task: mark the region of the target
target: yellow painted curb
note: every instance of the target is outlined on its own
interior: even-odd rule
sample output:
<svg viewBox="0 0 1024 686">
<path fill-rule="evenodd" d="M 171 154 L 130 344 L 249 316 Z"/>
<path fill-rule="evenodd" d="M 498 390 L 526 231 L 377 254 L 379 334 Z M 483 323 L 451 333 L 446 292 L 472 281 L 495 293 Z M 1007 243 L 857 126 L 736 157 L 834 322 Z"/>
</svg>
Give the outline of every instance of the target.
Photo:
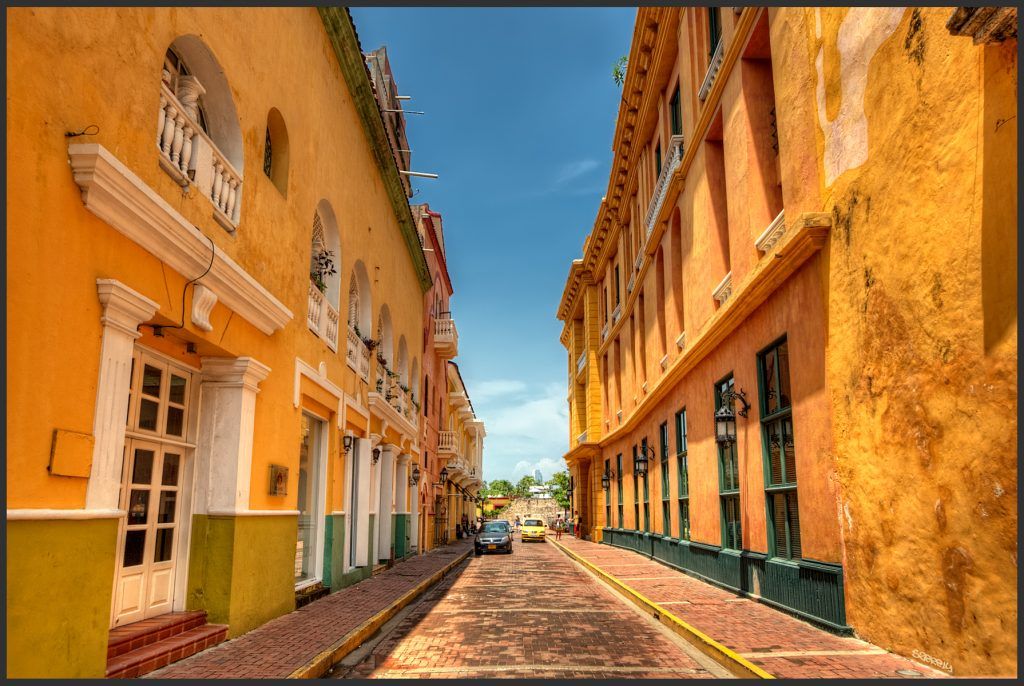
<svg viewBox="0 0 1024 686">
<path fill-rule="evenodd" d="M 645 610 L 653 614 L 654 618 L 671 629 L 696 647 L 703 653 L 720 664 L 735 676 L 742 678 L 775 679 L 774 675 L 757 666 L 652 601 L 639 592 L 561 544 L 549 539 L 550 543 L 609 583 L 623 595 Z"/>
<path fill-rule="evenodd" d="M 321 677 L 333 666 L 361 644 L 409 603 L 443 578 L 446 574 L 463 561 L 473 552 L 471 547 L 446 566 L 430 576 L 390 605 L 341 638 L 338 642 L 321 652 L 309 662 L 288 675 L 288 679 L 313 679 Z"/>
</svg>

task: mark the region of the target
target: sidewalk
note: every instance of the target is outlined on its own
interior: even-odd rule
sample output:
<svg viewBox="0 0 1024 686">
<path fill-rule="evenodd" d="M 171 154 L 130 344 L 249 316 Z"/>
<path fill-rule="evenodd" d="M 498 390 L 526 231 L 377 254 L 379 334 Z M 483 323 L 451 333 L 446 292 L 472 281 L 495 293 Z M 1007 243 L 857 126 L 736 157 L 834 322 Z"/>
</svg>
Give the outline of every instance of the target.
<svg viewBox="0 0 1024 686">
<path fill-rule="evenodd" d="M 581 540 L 565 535 L 556 543 L 552 535 L 550 541 L 606 579 L 621 593 L 629 595 L 622 585 L 643 596 L 643 600 L 633 597 L 634 602 L 662 615 L 661 621 L 682 633 L 679 622 L 672 622 L 671 614 L 698 632 L 685 632 L 699 639 L 701 633 L 713 640 L 704 642 L 709 654 L 716 653 L 733 672 L 747 665 L 777 678 L 880 678 L 921 677 L 946 678 L 950 675 L 912 661 L 861 640 L 832 634 L 754 600 L 743 598 L 628 550 Z"/>
<path fill-rule="evenodd" d="M 402 562 L 371 578 L 340 590 L 295 611 L 277 618 L 239 637 L 147 675 L 147 678 L 315 678 L 326 672 L 336 661 L 355 648 L 412 599 L 424 592 L 444 575 L 472 553 L 472 540 L 463 540 Z"/>
</svg>

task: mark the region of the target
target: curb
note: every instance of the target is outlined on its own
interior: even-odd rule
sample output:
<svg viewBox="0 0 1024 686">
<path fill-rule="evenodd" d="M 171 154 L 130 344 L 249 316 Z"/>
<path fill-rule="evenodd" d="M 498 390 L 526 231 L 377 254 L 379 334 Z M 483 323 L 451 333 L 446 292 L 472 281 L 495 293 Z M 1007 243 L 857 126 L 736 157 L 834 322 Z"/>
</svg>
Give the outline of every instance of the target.
<svg viewBox="0 0 1024 686">
<path fill-rule="evenodd" d="M 740 678 L 775 679 L 776 677 L 750 662 L 738 654 L 674 615 L 618 579 L 554 540 L 548 539 L 550 543 L 574 560 L 589 569 L 611 585 L 618 592 L 650 614 L 661 623 L 692 644 L 703 653 L 717 662 L 734 675 Z"/>
<path fill-rule="evenodd" d="M 426 591 L 472 554 L 473 550 L 470 548 L 440 570 L 434 573 L 398 599 L 344 636 L 337 642 L 320 653 L 309 662 L 293 671 L 287 678 L 292 679 L 314 679 L 323 676 L 327 671 L 360 645 L 403 608 Z"/>
</svg>

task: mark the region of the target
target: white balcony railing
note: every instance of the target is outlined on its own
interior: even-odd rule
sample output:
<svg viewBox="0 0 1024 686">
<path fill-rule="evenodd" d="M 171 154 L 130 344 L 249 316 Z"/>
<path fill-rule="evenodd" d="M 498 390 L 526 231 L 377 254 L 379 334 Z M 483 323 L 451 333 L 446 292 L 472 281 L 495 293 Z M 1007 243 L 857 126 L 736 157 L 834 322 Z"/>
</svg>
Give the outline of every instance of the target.
<svg viewBox="0 0 1024 686">
<path fill-rule="evenodd" d="M 698 93 L 699 99 L 703 102 L 706 98 L 712 87 L 720 69 L 724 59 L 724 41 L 720 39 L 718 44 L 711 58 L 707 72 Z"/>
<path fill-rule="evenodd" d="M 613 309 L 611 320 L 612 326 L 616 323 L 621 313 L 621 302 Z"/>
<path fill-rule="evenodd" d="M 450 318 L 444 318 L 442 319 L 435 319 L 434 342 L 435 350 L 444 357 L 448 359 L 457 356 L 458 340 L 458 334 L 454 319 Z"/>
<path fill-rule="evenodd" d="M 587 431 L 583 431 L 582 433 L 577 436 L 577 441 L 576 439 L 577 444 L 581 444 L 586 442 L 587 438 Z"/>
<path fill-rule="evenodd" d="M 601 339 L 602 343 L 607 337 L 609 332 L 609 324 L 607 321 L 601 329 Z"/>
<path fill-rule="evenodd" d="M 232 232 L 239 222 L 242 191 L 242 176 L 227 159 L 196 121 L 198 114 L 198 97 L 205 91 L 193 76 L 179 77 L 178 90 L 181 99 L 172 92 L 166 83 L 161 84 L 158 120 L 157 145 L 163 160 L 163 164 L 181 185 L 195 184 L 212 203 L 220 215 L 219 220 Z"/>
<path fill-rule="evenodd" d="M 310 279 L 308 300 L 307 323 L 310 329 L 319 336 L 333 351 L 337 351 L 337 345 L 339 322 L 339 313 L 327 299 L 312 280 Z"/>
<path fill-rule="evenodd" d="M 636 273 L 633 273 L 630 278 L 627 284 L 627 294 L 631 293 L 635 285 L 636 279 Z"/>
<path fill-rule="evenodd" d="M 764 253 L 768 253 L 780 240 L 786 231 L 784 212 L 783 209 L 768 226 L 764 232 L 756 239 L 755 244 L 756 249 Z"/>
<path fill-rule="evenodd" d="M 669 143 L 668 156 L 663 165 L 650 203 L 645 222 L 646 236 L 650 236 L 667 194 L 668 186 L 673 175 L 680 165 L 684 154 L 684 144 L 682 135 L 671 136 Z"/>
<path fill-rule="evenodd" d="M 350 325 L 347 329 L 347 339 L 346 362 L 364 381 L 368 381 L 370 352 L 367 347 L 353 328 Z"/>
<path fill-rule="evenodd" d="M 456 432 L 452 431 L 439 431 L 438 448 L 438 452 L 443 453 L 454 454 L 456 446 Z"/>
<path fill-rule="evenodd" d="M 581 352 L 576 364 L 577 369 L 577 373 L 582 372 L 586 364 L 586 352 L 585 350 Z"/>
</svg>

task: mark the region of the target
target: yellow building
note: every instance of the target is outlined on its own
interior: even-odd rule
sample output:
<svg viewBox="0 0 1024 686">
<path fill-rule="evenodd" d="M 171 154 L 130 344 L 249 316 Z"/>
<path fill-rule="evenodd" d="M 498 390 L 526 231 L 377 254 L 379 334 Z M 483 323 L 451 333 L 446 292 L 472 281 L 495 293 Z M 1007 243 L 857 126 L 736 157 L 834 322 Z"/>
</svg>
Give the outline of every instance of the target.
<svg viewBox="0 0 1024 686">
<path fill-rule="evenodd" d="M 420 458 L 419 401 L 424 293 L 432 285 L 407 197 L 351 20 L 344 9 L 22 8 L 8 11 L 8 251 L 7 628 L 8 677 L 103 677 L 110 630 L 174 612 L 198 610 L 235 637 L 323 592 L 368 577 L 376 564 L 410 553 L 410 532 L 418 530 L 408 484 Z"/>
<path fill-rule="evenodd" d="M 907 656 L 919 651 L 953 664 L 956 674 L 1014 674 L 1016 659 L 1016 168 L 1016 10 L 929 8 L 666 8 L 639 9 L 618 113 L 608 189 L 580 258 L 572 263 L 558 312 L 569 362 L 570 448 L 565 457 L 577 485 L 574 499 L 588 537 L 632 549 L 835 630 L 848 631 Z"/>
</svg>

